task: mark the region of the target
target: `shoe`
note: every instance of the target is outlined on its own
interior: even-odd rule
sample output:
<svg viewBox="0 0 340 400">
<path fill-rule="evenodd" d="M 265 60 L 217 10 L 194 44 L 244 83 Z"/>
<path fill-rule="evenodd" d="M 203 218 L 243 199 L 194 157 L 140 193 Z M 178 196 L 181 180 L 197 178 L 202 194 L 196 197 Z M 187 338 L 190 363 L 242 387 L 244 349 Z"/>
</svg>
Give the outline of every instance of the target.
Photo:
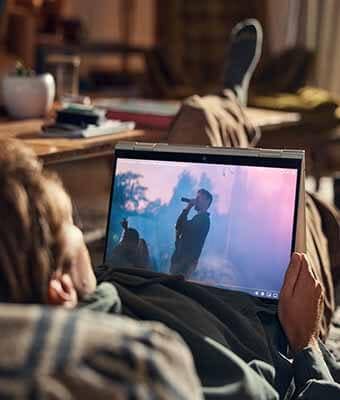
<svg viewBox="0 0 340 400">
<path fill-rule="evenodd" d="M 223 80 L 224 88 L 232 89 L 236 94 L 242 105 L 246 105 L 247 101 L 248 89 L 250 80 L 259 61 L 262 52 L 263 32 L 262 27 L 259 21 L 255 19 L 246 19 L 235 26 L 232 30 L 226 58 Z"/>
</svg>

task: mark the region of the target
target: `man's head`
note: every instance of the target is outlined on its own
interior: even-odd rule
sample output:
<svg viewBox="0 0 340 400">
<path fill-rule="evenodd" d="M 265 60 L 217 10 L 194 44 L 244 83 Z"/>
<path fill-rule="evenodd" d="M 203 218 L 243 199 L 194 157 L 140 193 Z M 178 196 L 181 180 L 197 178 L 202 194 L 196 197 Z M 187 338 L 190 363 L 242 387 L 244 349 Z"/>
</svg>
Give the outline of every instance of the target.
<svg viewBox="0 0 340 400">
<path fill-rule="evenodd" d="M 45 173 L 32 151 L 15 140 L 0 140 L 0 294 L 0 301 L 23 303 L 49 303 L 50 295 L 54 295 L 52 302 L 61 304 L 64 299 L 66 304 L 75 294 L 70 272 L 75 261 L 78 257 L 79 249 L 84 245 L 82 237 L 74 226 L 72 219 L 72 208 L 70 200 L 56 176 Z"/>
<path fill-rule="evenodd" d="M 212 202 L 213 198 L 212 194 L 208 191 L 204 189 L 200 189 L 197 193 L 196 197 L 195 206 L 195 210 L 199 212 L 205 212 L 210 206 Z"/>
</svg>

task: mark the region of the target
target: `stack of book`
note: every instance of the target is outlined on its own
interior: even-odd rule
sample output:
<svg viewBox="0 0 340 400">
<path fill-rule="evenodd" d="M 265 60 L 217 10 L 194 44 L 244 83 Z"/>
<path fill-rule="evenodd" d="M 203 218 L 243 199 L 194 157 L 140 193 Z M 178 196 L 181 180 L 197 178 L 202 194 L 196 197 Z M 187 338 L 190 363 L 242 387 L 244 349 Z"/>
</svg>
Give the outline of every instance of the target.
<svg viewBox="0 0 340 400">
<path fill-rule="evenodd" d="M 134 129 L 135 123 L 131 121 L 124 121 L 108 119 L 106 118 L 105 111 L 92 106 L 87 106 L 76 104 L 69 104 L 57 112 L 56 122 L 53 124 L 43 126 L 43 135 L 47 137 L 81 138 L 86 138 L 117 133 L 128 130 Z"/>
<path fill-rule="evenodd" d="M 180 107 L 180 102 L 172 102 L 158 101 L 139 99 L 99 99 L 94 102 L 97 107 L 106 111 L 106 118 L 115 120 L 128 121 L 134 121 L 139 128 L 151 128 L 167 130 L 172 122 Z"/>
</svg>

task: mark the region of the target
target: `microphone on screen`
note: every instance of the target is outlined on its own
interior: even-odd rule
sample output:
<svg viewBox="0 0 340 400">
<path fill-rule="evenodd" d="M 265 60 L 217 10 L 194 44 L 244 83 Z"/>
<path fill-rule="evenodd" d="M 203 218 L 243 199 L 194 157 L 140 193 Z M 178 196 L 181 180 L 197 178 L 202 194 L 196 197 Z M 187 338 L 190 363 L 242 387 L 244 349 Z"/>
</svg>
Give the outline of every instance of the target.
<svg viewBox="0 0 340 400">
<path fill-rule="evenodd" d="M 193 200 L 185 197 L 183 197 L 182 196 L 181 201 L 186 203 L 190 203 L 191 200 Z"/>
</svg>

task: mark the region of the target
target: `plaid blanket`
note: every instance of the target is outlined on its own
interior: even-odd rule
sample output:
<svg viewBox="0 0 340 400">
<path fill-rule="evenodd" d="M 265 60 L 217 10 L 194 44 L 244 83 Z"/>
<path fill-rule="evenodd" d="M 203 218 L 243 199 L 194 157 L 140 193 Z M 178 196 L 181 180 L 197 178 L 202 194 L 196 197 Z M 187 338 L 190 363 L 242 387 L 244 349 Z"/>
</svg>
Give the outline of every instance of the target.
<svg viewBox="0 0 340 400">
<path fill-rule="evenodd" d="M 86 311 L 72 312 L 57 308 L 0 304 L 0 330 L 1 334 L 0 349 L 0 399 L 7 399 L 92 399 L 184 399 L 202 399 L 201 386 L 194 369 L 191 355 L 181 338 L 160 324 L 139 322 L 124 317 Z"/>
</svg>

